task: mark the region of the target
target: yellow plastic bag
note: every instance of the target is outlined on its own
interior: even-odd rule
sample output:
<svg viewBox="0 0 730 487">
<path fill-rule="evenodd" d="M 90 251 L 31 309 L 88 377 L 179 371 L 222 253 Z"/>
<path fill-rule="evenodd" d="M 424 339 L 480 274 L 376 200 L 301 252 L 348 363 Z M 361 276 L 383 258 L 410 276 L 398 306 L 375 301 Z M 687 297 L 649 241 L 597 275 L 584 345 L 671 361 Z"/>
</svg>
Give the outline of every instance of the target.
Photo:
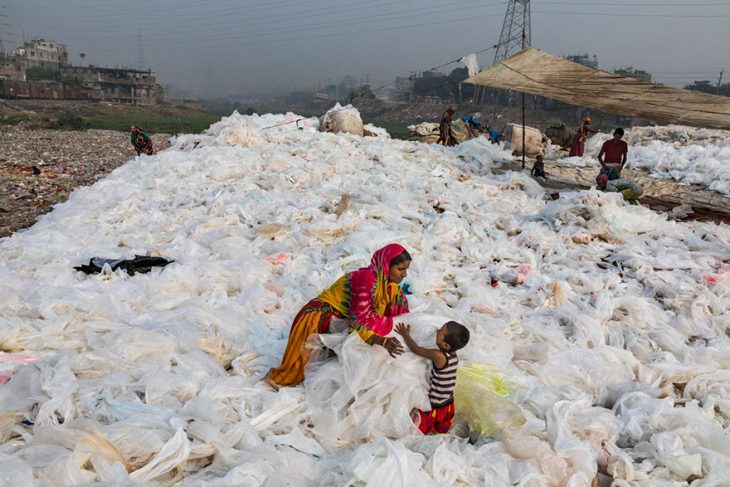
<svg viewBox="0 0 730 487">
<path fill-rule="evenodd" d="M 505 428 L 525 424 L 525 418 L 519 406 L 508 398 L 520 387 L 515 383 L 509 380 L 498 367 L 479 363 L 460 366 L 457 372 L 457 381 L 454 394 L 457 415 L 465 419 L 471 430 L 476 432 L 485 437 Z"/>
</svg>

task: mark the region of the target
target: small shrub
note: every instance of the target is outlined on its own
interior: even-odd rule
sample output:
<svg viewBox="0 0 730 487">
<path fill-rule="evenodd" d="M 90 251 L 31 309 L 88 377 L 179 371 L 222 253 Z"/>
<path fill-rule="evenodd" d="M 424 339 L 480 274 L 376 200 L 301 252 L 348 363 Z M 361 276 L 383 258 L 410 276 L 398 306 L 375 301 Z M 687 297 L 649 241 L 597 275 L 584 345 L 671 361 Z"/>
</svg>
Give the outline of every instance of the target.
<svg viewBox="0 0 730 487">
<path fill-rule="evenodd" d="M 85 130 L 91 127 L 91 123 L 88 121 L 81 117 L 67 112 L 64 112 L 59 115 L 57 119 L 49 123 L 49 128 L 53 129 L 76 130 Z"/>
</svg>

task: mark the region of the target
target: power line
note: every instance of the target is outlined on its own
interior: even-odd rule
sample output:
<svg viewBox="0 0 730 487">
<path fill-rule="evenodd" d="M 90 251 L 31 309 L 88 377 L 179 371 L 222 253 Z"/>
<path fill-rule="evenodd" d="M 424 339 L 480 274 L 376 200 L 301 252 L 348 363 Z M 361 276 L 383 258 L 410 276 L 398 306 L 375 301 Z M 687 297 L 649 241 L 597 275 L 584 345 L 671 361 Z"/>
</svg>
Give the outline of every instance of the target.
<svg viewBox="0 0 730 487">
<path fill-rule="evenodd" d="M 671 75 L 667 76 L 663 75 L 656 75 L 656 73 L 651 73 L 653 77 L 663 79 L 688 80 L 699 79 L 705 77 L 716 76 L 719 70 L 712 73 L 697 75 L 677 76 Z"/>
<path fill-rule="evenodd" d="M 589 6 L 612 7 L 624 6 L 637 7 L 691 7 L 693 8 L 701 6 L 730 6 L 728 3 L 695 3 L 673 4 L 661 3 L 657 4 L 645 3 L 622 3 L 612 2 L 608 4 L 605 2 L 595 3 L 571 1 L 552 1 L 548 0 L 546 1 L 540 1 L 541 5 L 545 4 L 550 5 L 570 5 Z"/>
<path fill-rule="evenodd" d="M 238 8 L 207 12 L 204 16 L 193 12 L 181 15 L 184 21 L 190 21 L 190 23 L 175 22 L 176 27 L 185 27 L 190 25 L 197 26 L 216 19 L 229 20 L 235 24 L 227 26 L 239 29 L 249 26 L 258 26 L 270 24 L 280 24 L 286 21 L 317 16 L 322 17 L 322 11 L 328 14 L 335 13 L 345 13 L 365 9 L 413 2 L 418 0 L 395 0 L 380 4 L 384 0 L 373 0 L 369 5 L 356 7 L 336 8 L 328 7 L 291 12 L 288 8 L 284 12 L 294 14 L 288 17 L 276 12 L 275 7 L 283 5 L 277 4 L 273 6 L 267 5 L 265 9 L 249 9 L 243 10 Z M 168 23 L 177 16 L 166 15 L 163 19 L 151 18 L 135 20 L 135 25 L 143 27 L 148 26 L 155 27 Z M 264 10 L 272 14 L 257 18 L 248 22 L 242 22 L 240 18 L 234 14 L 243 14 L 247 15 L 256 10 Z M 109 31 L 108 26 L 99 26 L 97 30 L 92 27 L 85 28 L 85 32 L 101 31 L 105 33 Z M 119 25 L 120 30 L 127 31 L 127 26 Z M 216 28 L 220 29 L 221 24 L 217 21 Z M 297 3 L 308 4 L 312 2 L 295 2 Z M 69 20 L 80 20 L 75 17 Z M 56 25 L 56 18 L 52 23 Z"/>
<path fill-rule="evenodd" d="M 267 7 L 266 11 L 274 13 L 248 22 L 242 22 L 241 17 L 230 14 L 249 14 L 251 10 L 231 9 L 209 12 L 205 15 L 200 15 L 195 13 L 185 14 L 183 20 L 191 23 L 174 22 L 177 27 L 198 26 L 219 18 L 233 22 L 232 26 L 238 29 L 252 25 L 257 26 L 310 17 L 321 12 L 339 13 L 366 8 L 362 7 L 340 9 L 322 8 L 291 12 L 287 8 L 286 12 L 295 14 L 287 17 L 277 13 L 274 8 Z M 150 26 L 158 26 L 162 23 L 168 25 L 170 20 L 176 17 L 166 16 L 162 19 L 150 18 L 135 20 L 135 25 L 143 27 Z M 85 33 L 98 31 L 109 32 L 108 26 L 99 26 L 97 30 L 92 27 L 85 29 Z M 397 0 L 381 5 L 389 5 L 417 1 L 415 0 Z M 118 25 L 120 30 L 126 31 L 127 27 L 123 25 Z M 216 22 L 216 27 L 219 31 L 221 22 Z M 373 0 L 376 5 L 382 0 Z"/>
<path fill-rule="evenodd" d="M 179 46 L 181 42 L 191 42 L 210 41 L 214 42 L 221 41 L 226 41 L 234 39 L 243 39 L 265 35 L 273 35 L 281 33 L 290 33 L 293 31 L 303 31 L 324 26 L 330 24 L 322 23 L 319 23 L 311 25 L 303 26 L 293 29 L 289 28 L 280 30 L 257 30 L 241 36 L 209 36 L 201 38 L 194 38 L 190 36 L 182 39 L 178 38 L 164 41 Z M 372 17 L 344 24 L 345 25 L 359 25 L 360 23 L 375 22 L 382 20 L 399 20 L 397 19 L 454 11 L 453 7 L 445 11 L 433 11 L 428 13 L 418 14 L 413 14 L 402 16 L 395 16 L 389 14 Z M 554 12 L 542 12 L 549 14 L 567 14 L 572 13 L 578 15 L 601 15 L 624 16 L 642 16 L 639 14 L 620 14 L 616 13 L 608 14 L 576 12 Z M 340 13 L 357 10 L 364 8 L 371 8 L 370 5 L 363 7 L 350 7 L 346 9 L 337 11 Z M 308 11 L 302 12 L 305 17 L 309 17 L 316 16 L 315 12 L 324 9 L 314 9 Z M 160 49 L 168 46 L 163 42 L 157 42 L 155 48 Z M 391 5 L 399 3 L 411 1 L 412 0 L 401 0 L 388 3 L 381 5 Z M 282 6 L 288 6 L 293 4 L 291 3 L 281 2 L 275 5 Z M 272 22 L 254 22 L 258 26 L 266 25 Z M 84 38 L 74 38 L 78 41 L 82 41 Z M 696 16 L 699 17 L 718 17 L 716 16 Z M 286 18 L 283 20 L 295 20 L 292 18 Z M 273 22 L 280 23 L 281 18 Z M 427 10 L 427 8 L 415 9 L 418 10 Z M 304 2 L 294 2 L 295 5 Z M 202 19 L 195 19 L 199 22 Z M 656 17 L 656 15 L 651 15 L 651 17 Z M 194 5 L 188 5 L 189 8 Z M 680 17 L 688 17 L 684 15 Z"/>
<path fill-rule="evenodd" d="M 730 14 L 714 15 L 676 14 L 678 15 L 670 14 L 643 14 L 633 13 L 629 14 L 619 13 L 593 12 L 594 13 L 569 11 L 570 12 L 562 11 L 533 11 L 537 14 L 575 15 L 586 16 L 604 16 L 627 17 L 663 18 L 725 18 L 730 17 Z"/>
<path fill-rule="evenodd" d="M 111 2 L 102 2 L 82 7 L 69 7 L 65 4 L 63 9 L 54 13 L 56 19 L 60 20 L 71 19 L 79 19 L 83 21 L 96 20 L 95 14 L 101 14 L 108 15 L 114 13 L 109 11 L 115 9 L 121 12 L 135 12 L 135 7 L 129 5 L 129 0 L 123 4 L 119 2 L 116 6 Z M 145 15 L 158 14 L 164 14 L 166 18 L 178 18 L 189 14 L 181 11 L 190 8 L 199 10 L 207 5 L 213 8 L 219 8 L 222 0 L 194 0 L 186 5 L 174 0 L 174 4 L 168 7 L 154 8 L 155 6 L 159 7 L 160 0 L 156 0 L 154 5 L 147 1 L 139 1 L 139 8 L 143 10 Z M 232 6 L 220 11 L 233 12 L 255 12 L 279 7 L 288 8 L 294 5 L 310 4 L 330 0 L 299 0 L 292 2 L 263 2 L 266 4 L 255 7 Z"/>
<path fill-rule="evenodd" d="M 226 46 L 237 47 L 250 46 L 283 42 L 291 42 L 305 40 L 317 40 L 327 38 L 349 36 L 355 34 L 381 32 L 391 30 L 426 26 L 440 24 L 446 24 L 484 18 L 497 17 L 501 17 L 501 13 L 500 14 L 487 15 L 463 17 L 450 19 L 441 19 L 436 21 L 408 24 L 403 24 L 375 29 L 368 29 L 338 33 L 324 34 L 320 34 L 313 36 L 296 37 L 292 38 L 289 37 L 276 39 L 260 39 L 261 35 L 252 36 L 260 40 L 249 42 L 241 42 L 233 43 L 229 41 L 240 39 L 245 39 L 246 37 L 239 36 L 221 37 L 212 41 L 218 44 L 208 44 L 195 46 L 206 48 L 218 47 L 224 42 Z M 178 47 L 182 44 L 178 43 L 170 46 L 156 45 L 148 48 L 147 51 L 163 51 L 172 47 Z M 95 51 L 109 51 L 113 49 L 94 47 Z M 195 39 L 191 38 L 190 41 L 195 43 Z"/>
<path fill-rule="evenodd" d="M 712 71 L 670 71 L 666 72 L 652 71 L 652 74 L 661 75 L 687 74 L 713 74 L 717 73 L 717 69 Z"/>
<path fill-rule="evenodd" d="M 243 34 L 227 35 L 216 34 L 201 36 L 195 36 L 177 37 L 155 42 L 154 45 L 159 48 L 171 45 L 178 46 L 182 43 L 193 42 L 200 47 L 207 47 L 204 42 L 211 41 L 255 38 L 259 38 L 263 35 L 269 35 L 286 34 L 294 32 L 299 32 L 331 26 L 333 21 L 327 20 L 311 23 L 292 28 L 268 29 L 263 27 L 273 22 L 263 22 L 255 24 L 262 29 L 248 30 Z M 474 6 L 473 1 L 467 0 L 457 3 L 457 5 L 469 5 L 462 8 L 453 8 L 454 3 L 447 9 L 434 10 L 430 7 L 411 9 L 405 15 L 379 14 L 374 16 L 362 17 L 352 21 L 338 23 L 333 27 L 343 27 L 390 20 L 397 20 L 458 11 L 485 8 L 485 5 Z M 399 0 L 391 4 L 401 3 L 405 0 Z M 272 23 L 280 24 L 279 19 Z M 240 26 L 236 26 L 236 30 L 240 30 Z M 412 13 L 424 11 L 423 13 Z"/>
<path fill-rule="evenodd" d="M 168 9 L 151 10 L 149 6 L 144 6 L 145 14 L 149 17 L 150 13 L 161 12 L 166 14 L 164 19 L 135 19 L 136 25 L 145 25 L 158 26 L 161 21 L 183 17 L 196 23 L 222 17 L 229 18 L 232 13 L 248 13 L 259 11 L 270 11 L 276 8 L 282 8 L 290 9 L 292 5 L 310 4 L 318 0 L 310 0 L 298 2 L 281 2 L 274 4 L 268 3 L 264 6 L 257 6 L 260 8 L 253 8 L 249 7 L 244 10 L 236 7 L 214 11 L 214 16 L 194 14 L 195 12 L 185 13 L 177 12 L 181 6 L 174 6 L 176 12 L 169 13 Z M 730 4 L 724 3 L 672 4 L 665 3 L 657 4 L 635 3 L 612 3 L 614 4 L 562 1 L 548 1 L 540 3 L 558 5 L 598 6 L 611 7 L 623 6 L 640 7 L 688 7 L 709 6 L 730 6 Z M 88 7 L 83 10 L 64 9 L 60 14 L 71 11 L 73 14 L 69 20 L 78 20 L 85 21 L 98 20 L 91 17 L 84 18 L 84 14 Z M 376 0 L 364 6 L 353 9 L 370 9 L 379 7 Z M 203 1 L 182 6 L 188 8 L 198 7 L 205 4 Z M 314 10 L 320 11 L 332 10 L 331 6 Z M 307 10 L 303 12 L 295 12 L 295 19 L 297 14 L 315 11 Z M 104 12 L 108 14 L 108 6 L 103 6 Z M 347 7 L 343 11 L 352 11 L 353 7 Z M 53 24 L 57 23 L 59 19 L 54 17 Z M 108 29 L 101 28 L 105 33 Z M 86 26 L 87 32 L 90 27 Z M 191 14 L 195 15 L 192 19 Z"/>
<path fill-rule="evenodd" d="M 241 12 L 241 9 L 229 8 L 228 9 L 220 10 L 213 12 L 218 14 L 217 16 L 195 15 L 195 18 L 190 18 L 190 14 L 186 13 L 178 16 L 193 21 L 197 24 L 216 17 L 223 16 L 230 19 L 229 13 Z M 693 5 L 685 4 L 638 4 L 623 3 L 619 4 L 606 5 L 609 7 L 618 6 L 669 6 L 673 7 L 688 6 L 697 6 L 699 5 L 706 6 L 729 5 L 718 3 L 705 3 Z M 370 9 L 375 7 L 400 3 L 404 1 L 408 2 L 414 0 L 404 0 L 377 5 L 377 0 L 373 3 L 360 7 L 350 7 L 336 11 L 341 13 L 365 8 Z M 620 14 L 616 13 L 610 14 L 590 14 L 583 12 L 544 12 L 543 13 L 554 14 L 572 13 L 580 15 L 610 15 L 633 16 L 638 16 L 641 14 Z M 312 9 L 301 12 L 296 12 L 295 15 L 310 17 L 316 12 L 327 11 L 327 7 L 318 9 Z M 161 20 L 154 19 L 150 19 L 148 24 L 145 19 L 135 21 L 136 25 L 148 25 L 155 27 L 159 26 Z M 283 7 L 288 8 L 293 5 L 297 5 L 305 3 L 310 4 L 313 0 L 307 2 L 281 2 L 274 4 L 273 7 Z M 558 5 L 563 4 L 570 4 L 584 6 L 591 6 L 600 5 L 595 3 L 573 2 L 548 2 L 544 2 Z M 272 6 L 270 3 L 265 6 L 258 6 L 261 8 L 247 8 L 245 12 L 247 13 L 258 10 L 271 10 Z M 281 19 L 279 15 L 277 18 L 273 18 L 273 22 L 279 22 L 289 20 L 296 20 L 297 16 Z M 260 26 L 262 23 L 259 18 L 258 20 L 240 25 L 238 27 L 245 25 L 255 25 Z M 83 11 L 74 11 L 74 19 L 76 20 L 84 18 L 79 16 Z M 172 14 L 168 14 L 162 21 L 177 17 Z M 196 7 L 196 3 L 183 5 L 188 8 Z M 99 27 L 105 33 L 109 33 L 109 28 Z M 145 13 L 149 14 L 150 8 L 145 6 Z M 84 32 L 89 32 L 90 26 L 85 26 Z M 127 31 L 126 27 L 120 26 L 123 30 L 123 33 Z M 712 15 L 706 16 L 696 16 L 699 17 L 717 17 Z M 54 25 L 57 25 L 58 19 L 54 19 Z M 179 9 L 176 5 L 175 10 Z M 497 2 L 501 4 L 506 2 Z M 174 13 L 180 14 L 179 11 Z M 157 10 L 163 12 L 164 10 Z"/>
</svg>

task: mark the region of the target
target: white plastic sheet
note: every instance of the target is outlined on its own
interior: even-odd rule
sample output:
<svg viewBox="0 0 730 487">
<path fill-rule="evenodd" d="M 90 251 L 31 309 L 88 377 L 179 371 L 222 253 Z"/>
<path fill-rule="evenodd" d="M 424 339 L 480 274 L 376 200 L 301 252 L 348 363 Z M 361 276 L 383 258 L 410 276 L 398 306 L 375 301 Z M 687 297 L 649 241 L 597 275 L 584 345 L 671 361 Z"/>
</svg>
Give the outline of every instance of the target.
<svg viewBox="0 0 730 487">
<path fill-rule="evenodd" d="M 316 120 L 280 125 L 299 118 L 296 114 L 252 116 L 231 115 L 201 134 L 176 137 L 171 148 L 149 159 L 131 161 L 91 187 L 81 188 L 33 227 L 0 241 L 0 480 L 9 485 L 153 482 L 159 485 L 345 485 L 588 485 L 600 474 L 622 485 L 723 485 L 730 473 L 728 379 L 730 339 L 726 333 L 730 296 L 727 265 L 730 231 L 711 223 L 676 223 L 645 208 L 625 206 L 619 196 L 592 191 L 564 193 L 558 201 L 547 201 L 541 188 L 521 173 L 491 174 L 492 166 L 507 157 L 502 147 L 473 140 L 453 149 L 375 137 L 320 133 Z M 468 443 L 469 426 L 458 415 L 453 434 L 423 438 L 410 421 L 410 408 L 427 408 L 428 363 L 408 352 L 396 359 L 352 336 L 334 334 L 321 338 L 338 356 L 310 365 L 304 385 L 274 392 L 257 380 L 280 360 L 292 320 L 301 306 L 345 272 L 366 264 L 374 250 L 394 240 L 406 246 L 414 257 L 409 273 L 411 315 L 406 317 L 419 343 L 434 347 L 434 331 L 449 318 L 470 328 L 472 342 L 459 354 L 462 361 L 495 365 L 521 385 L 511 400 L 526 422 Z M 121 258 L 137 253 L 173 257 L 175 264 L 133 278 L 120 271 L 89 277 L 71 269 L 94 256 Z"/>
</svg>

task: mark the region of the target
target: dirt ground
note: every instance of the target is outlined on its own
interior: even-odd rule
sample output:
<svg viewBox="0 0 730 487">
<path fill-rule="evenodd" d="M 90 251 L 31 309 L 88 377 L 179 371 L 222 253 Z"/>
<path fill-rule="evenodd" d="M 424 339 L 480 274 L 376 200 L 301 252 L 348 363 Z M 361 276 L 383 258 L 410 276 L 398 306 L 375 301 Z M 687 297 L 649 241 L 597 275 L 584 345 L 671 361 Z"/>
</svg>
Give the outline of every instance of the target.
<svg viewBox="0 0 730 487">
<path fill-rule="evenodd" d="M 66 201 L 73 190 L 78 187 L 92 184 L 136 155 L 130 142 L 128 133 L 104 130 L 68 131 L 26 128 L 22 126 L 3 126 L 0 141 L 0 237 L 5 237 L 16 231 L 33 225 L 39 216 L 50 211 L 54 205 Z M 155 151 L 167 147 L 167 135 L 152 135 Z"/>
</svg>

